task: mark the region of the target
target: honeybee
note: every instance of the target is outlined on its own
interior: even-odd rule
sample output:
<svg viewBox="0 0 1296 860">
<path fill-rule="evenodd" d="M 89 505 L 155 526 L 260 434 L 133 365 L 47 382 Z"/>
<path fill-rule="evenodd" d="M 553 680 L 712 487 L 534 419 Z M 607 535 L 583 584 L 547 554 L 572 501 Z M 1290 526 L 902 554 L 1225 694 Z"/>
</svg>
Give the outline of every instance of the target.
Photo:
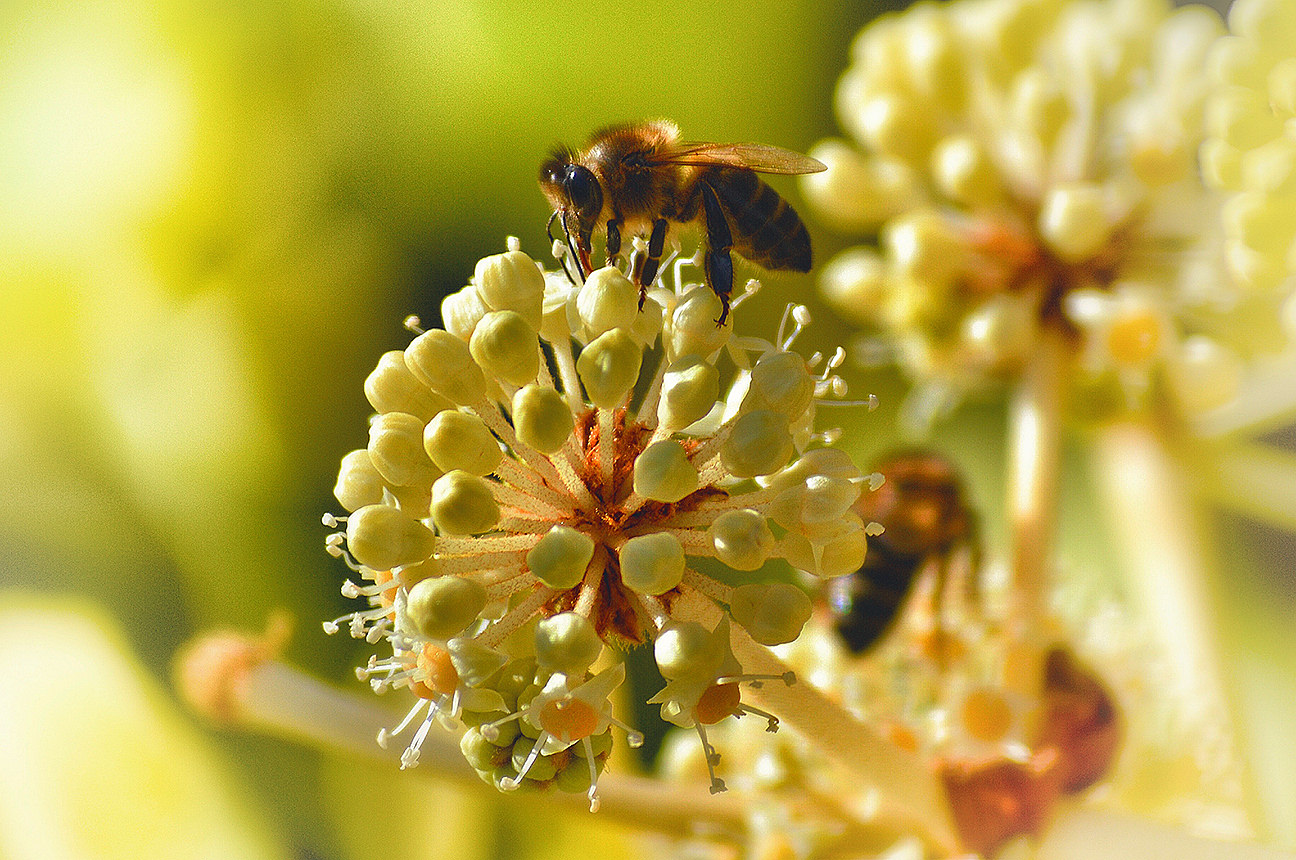
<svg viewBox="0 0 1296 860">
<path fill-rule="evenodd" d="M 549 221 L 559 220 L 583 277 L 591 273 L 591 241 L 596 229 L 606 230 L 605 255 L 610 264 L 619 260 L 623 234 L 649 235 L 646 255 L 634 255 L 631 276 L 640 289 L 640 308 L 659 267 L 669 224 L 703 224 L 705 246 L 704 269 L 707 284 L 723 302 L 718 326 L 727 319 L 733 283 L 732 250 L 766 269 L 808 272 L 812 264 L 809 234 L 794 209 L 759 177 L 757 173 L 793 175 L 818 172 L 827 169 L 819 160 L 776 147 L 757 144 L 727 144 L 680 141 L 676 124 L 659 120 L 645 123 L 611 126 L 595 133 L 580 153 L 561 146 L 541 167 L 539 182 L 554 211 Z"/>
<path fill-rule="evenodd" d="M 961 480 L 952 464 L 939 455 L 926 451 L 909 451 L 889 456 L 875 467 L 886 479 L 876 491 L 863 493 L 854 508 L 865 522 L 877 521 L 885 528 L 880 535 L 870 538 L 864 565 L 855 573 L 831 581 L 829 595 L 835 627 L 844 644 L 855 654 L 868 650 L 890 630 L 906 602 L 918 575 L 930 565 L 936 565 L 937 580 L 934 597 L 941 600 L 951 564 L 961 547 L 969 552 L 965 561 L 974 572 L 979 550 L 976 517 L 965 501 Z"/>
</svg>

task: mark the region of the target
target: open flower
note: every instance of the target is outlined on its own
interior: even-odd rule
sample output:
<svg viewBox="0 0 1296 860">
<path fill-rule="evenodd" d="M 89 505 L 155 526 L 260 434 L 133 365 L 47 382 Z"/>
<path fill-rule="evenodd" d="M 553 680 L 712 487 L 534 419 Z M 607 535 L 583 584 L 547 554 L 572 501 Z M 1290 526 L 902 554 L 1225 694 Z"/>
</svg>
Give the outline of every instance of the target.
<svg viewBox="0 0 1296 860">
<path fill-rule="evenodd" d="M 413 765 L 425 736 L 438 717 L 483 725 L 472 744 L 492 744 L 511 721 L 537 735 L 509 774 L 500 770 L 499 754 L 476 749 L 483 776 L 501 787 L 553 781 L 545 763 L 579 742 L 590 765 L 588 791 L 595 800 L 592 742 L 614 724 L 605 701 L 624 673 L 615 667 L 587 676 L 603 645 L 645 643 L 696 623 L 679 598 L 693 595 L 724 606 L 757 643 L 772 644 L 794 640 L 810 615 L 809 599 L 795 587 L 752 580 L 734 589 L 706 575 L 691 560 L 710 557 L 737 571 L 756 572 L 770 559 L 781 559 L 824 578 L 857 570 L 866 548 L 862 521 L 850 511 L 865 481 L 846 456 L 821 446 L 836 436 L 813 431 L 816 401 L 845 389 L 833 372 L 844 356 L 803 358 L 790 350 L 809 320 L 804 308 L 790 307 L 775 341 L 735 337 L 730 326 L 717 326 L 720 300 L 706 287 L 681 281 L 682 263 L 663 268 L 674 285 L 651 289 L 641 311 L 639 290 L 615 267 L 596 271 L 581 285 L 544 271 L 511 240 L 509 251 L 480 261 L 472 283 L 443 302 L 445 329 L 422 330 L 406 350 L 385 354 L 364 387 L 375 410 L 367 447 L 344 457 L 335 493 L 350 515 L 334 519 L 328 546 L 361 576 L 342 590 L 370 606 L 324 625 L 392 648 L 360 672 L 378 688 L 408 687 L 420 698 L 397 732 L 425 713 L 403 762 Z M 726 644 L 723 672 L 711 674 L 683 710 L 694 715 L 716 685 L 726 690 L 743 675 Z M 722 399 L 721 370 L 732 378 Z M 736 701 L 715 719 L 741 711 Z"/>
<path fill-rule="evenodd" d="M 1242 359 L 1257 347 L 1255 332 L 1238 329 L 1239 305 L 1249 302 L 1221 272 L 1215 229 L 1220 204 L 1202 183 L 1196 162 L 1209 86 L 1200 71 L 1222 28 L 1217 15 L 1207 8 L 1115 2 L 1065 3 L 1037 0 L 966 0 L 946 5 L 928 4 L 877 21 L 862 32 L 837 92 L 837 113 L 858 144 L 827 140 L 813 151 L 829 170 L 803 180 L 804 190 L 825 221 L 871 238 L 828 263 L 821 281 L 826 297 L 842 314 L 882 333 L 865 354 L 893 356 L 920 384 L 908 407 L 918 426 L 964 393 L 1017 374 L 1047 336 L 1063 340 L 1088 412 L 1103 415 L 1139 407 L 1164 383 L 1178 407 L 1191 414 L 1219 405 L 1237 389 Z"/>
</svg>

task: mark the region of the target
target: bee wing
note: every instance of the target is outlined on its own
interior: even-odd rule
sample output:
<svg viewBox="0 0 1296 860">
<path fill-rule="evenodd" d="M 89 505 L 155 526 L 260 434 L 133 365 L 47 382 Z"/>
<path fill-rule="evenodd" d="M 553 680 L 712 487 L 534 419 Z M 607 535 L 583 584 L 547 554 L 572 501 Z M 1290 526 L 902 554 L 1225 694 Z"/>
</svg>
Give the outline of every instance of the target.
<svg viewBox="0 0 1296 860">
<path fill-rule="evenodd" d="M 760 144 L 729 144 L 698 142 L 681 142 L 654 152 L 651 164 L 664 164 L 706 166 L 721 166 L 748 169 L 759 173 L 793 175 L 822 172 L 827 169 L 823 163 L 806 155 L 773 146 Z"/>
</svg>

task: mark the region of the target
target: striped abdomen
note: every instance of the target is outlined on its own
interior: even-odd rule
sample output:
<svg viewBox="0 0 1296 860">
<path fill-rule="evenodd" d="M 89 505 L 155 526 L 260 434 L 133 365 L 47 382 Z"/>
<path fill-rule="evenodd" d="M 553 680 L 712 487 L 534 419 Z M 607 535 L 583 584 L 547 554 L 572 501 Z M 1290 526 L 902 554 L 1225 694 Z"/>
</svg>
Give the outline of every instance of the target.
<svg viewBox="0 0 1296 860">
<path fill-rule="evenodd" d="M 750 261 L 770 270 L 791 270 L 807 272 L 811 269 L 811 248 L 809 234 L 794 209 L 753 171 L 726 167 L 709 167 L 698 178 L 712 187 L 731 224 L 734 251 Z"/>
<path fill-rule="evenodd" d="M 900 614 L 913 584 L 925 560 L 925 556 L 912 556 L 893 552 L 880 541 L 870 541 L 865 563 L 856 573 L 831 580 L 829 588 L 835 627 L 843 643 L 855 654 L 868 650 L 886 634 Z"/>
</svg>

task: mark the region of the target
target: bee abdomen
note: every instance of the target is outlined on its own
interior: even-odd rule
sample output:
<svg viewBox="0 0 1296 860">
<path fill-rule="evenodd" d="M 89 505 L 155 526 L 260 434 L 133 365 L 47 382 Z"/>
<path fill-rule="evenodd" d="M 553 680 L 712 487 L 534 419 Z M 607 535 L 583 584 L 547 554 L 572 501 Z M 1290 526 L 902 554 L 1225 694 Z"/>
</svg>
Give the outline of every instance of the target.
<svg viewBox="0 0 1296 860">
<path fill-rule="evenodd" d="M 869 551 L 874 561 L 868 562 L 855 574 L 831 581 L 831 600 L 835 616 L 834 625 L 843 643 L 855 654 L 868 650 L 886 634 L 900 614 L 911 586 L 922 563 L 922 557 L 889 556 L 886 552 L 875 553 L 875 548 L 871 546 Z M 878 560 L 878 555 L 888 555 L 885 559 Z"/>
<path fill-rule="evenodd" d="M 753 171 L 717 168 L 709 181 L 734 225 L 734 249 L 744 257 L 768 269 L 806 271 L 811 268 L 811 247 L 808 232 L 794 209 Z"/>
</svg>

